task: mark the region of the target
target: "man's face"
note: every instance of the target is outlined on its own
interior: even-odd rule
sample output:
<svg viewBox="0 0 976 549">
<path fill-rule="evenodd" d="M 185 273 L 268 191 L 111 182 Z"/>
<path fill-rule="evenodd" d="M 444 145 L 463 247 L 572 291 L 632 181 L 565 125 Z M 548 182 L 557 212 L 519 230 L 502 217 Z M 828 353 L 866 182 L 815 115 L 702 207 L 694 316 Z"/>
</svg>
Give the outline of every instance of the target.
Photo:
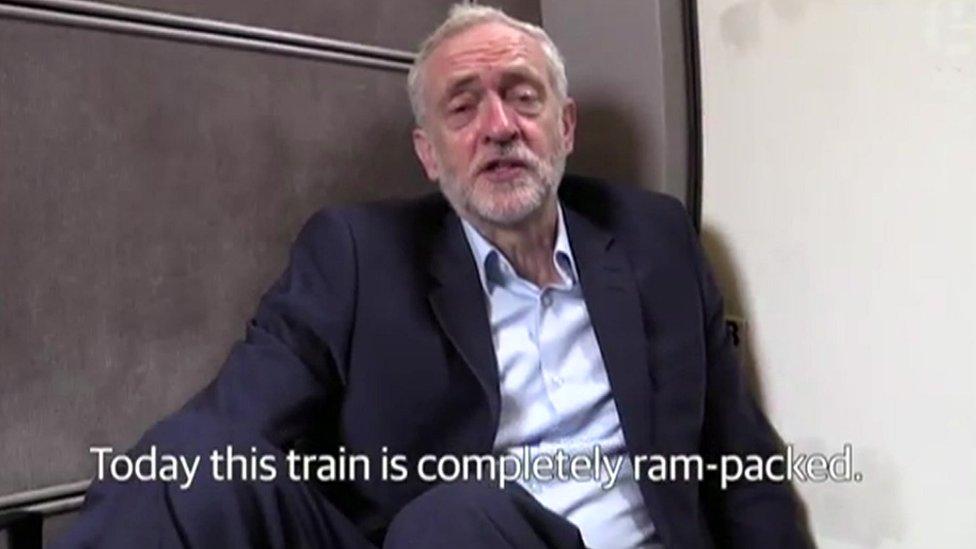
<svg viewBox="0 0 976 549">
<path fill-rule="evenodd" d="M 427 59 L 422 85 L 425 110 L 423 126 L 414 131 L 415 149 L 429 178 L 439 182 L 443 193 L 461 217 L 498 226 L 509 227 L 525 222 L 549 203 L 555 203 L 556 190 L 563 173 L 566 156 L 572 151 L 575 122 L 575 104 L 570 100 L 560 100 L 549 78 L 545 54 L 535 39 L 501 23 L 485 23 L 466 30 L 440 44 Z"/>
</svg>

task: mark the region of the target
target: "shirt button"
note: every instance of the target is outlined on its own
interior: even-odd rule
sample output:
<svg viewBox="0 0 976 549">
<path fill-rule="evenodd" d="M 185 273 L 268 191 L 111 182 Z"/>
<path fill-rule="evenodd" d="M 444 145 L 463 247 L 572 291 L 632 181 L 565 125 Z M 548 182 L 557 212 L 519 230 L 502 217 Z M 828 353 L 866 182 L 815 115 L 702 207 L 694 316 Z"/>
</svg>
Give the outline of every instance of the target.
<svg viewBox="0 0 976 549">
<path fill-rule="evenodd" d="M 542 296 L 541 301 L 541 302 L 544 307 L 548 307 L 551 306 L 552 302 L 552 298 L 551 294 L 547 293 Z"/>
</svg>

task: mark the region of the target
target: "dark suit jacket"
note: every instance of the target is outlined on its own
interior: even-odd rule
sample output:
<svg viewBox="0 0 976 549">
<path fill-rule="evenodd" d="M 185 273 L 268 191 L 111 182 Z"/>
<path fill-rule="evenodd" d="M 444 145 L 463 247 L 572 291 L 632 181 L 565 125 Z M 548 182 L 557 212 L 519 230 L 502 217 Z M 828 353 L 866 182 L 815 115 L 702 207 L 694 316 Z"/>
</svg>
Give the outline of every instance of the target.
<svg viewBox="0 0 976 549">
<path fill-rule="evenodd" d="M 288 269 L 265 295 L 243 341 L 236 345 L 216 380 L 179 414 L 214 417 L 261 435 L 277 447 L 328 453 L 342 444 L 346 452 L 366 454 L 378 465 L 383 448 L 415 458 L 425 454 L 490 454 L 499 419 L 499 382 L 484 296 L 458 217 L 438 194 L 420 199 L 322 210 L 309 221 L 294 244 Z M 589 313 L 605 363 L 630 454 L 700 454 L 715 461 L 720 454 L 776 452 L 778 439 L 749 396 L 724 325 L 721 299 L 684 210 L 678 201 L 641 191 L 567 176 L 560 191 L 568 231 Z M 800 546 L 796 510 L 788 485 L 736 483 L 724 492 L 709 482 L 644 483 L 640 487 L 651 516 L 668 548 L 699 548 L 713 545 L 751 548 Z M 402 506 L 430 487 L 414 478 L 402 483 L 354 482 L 327 485 L 331 500 L 364 531 L 375 537 Z"/>
</svg>

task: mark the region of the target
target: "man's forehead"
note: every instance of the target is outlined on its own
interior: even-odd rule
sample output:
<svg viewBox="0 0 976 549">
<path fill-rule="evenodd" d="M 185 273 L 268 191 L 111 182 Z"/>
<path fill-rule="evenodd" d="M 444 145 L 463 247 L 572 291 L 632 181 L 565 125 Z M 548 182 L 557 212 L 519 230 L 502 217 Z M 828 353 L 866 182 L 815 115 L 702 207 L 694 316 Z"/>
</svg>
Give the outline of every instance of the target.
<svg viewBox="0 0 976 549">
<path fill-rule="evenodd" d="M 432 53 L 428 59 L 429 67 L 429 75 L 444 83 L 463 77 L 479 70 L 518 67 L 542 74 L 545 69 L 545 56 L 537 39 L 519 30 L 502 23 L 491 22 L 477 25 L 465 30 L 441 43 Z"/>
</svg>

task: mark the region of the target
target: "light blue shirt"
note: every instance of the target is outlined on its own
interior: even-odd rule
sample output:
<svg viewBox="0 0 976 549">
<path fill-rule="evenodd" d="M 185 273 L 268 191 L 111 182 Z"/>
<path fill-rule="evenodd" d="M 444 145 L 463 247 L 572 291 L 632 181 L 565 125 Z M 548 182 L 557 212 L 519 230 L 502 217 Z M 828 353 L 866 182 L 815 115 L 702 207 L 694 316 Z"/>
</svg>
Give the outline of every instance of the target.
<svg viewBox="0 0 976 549">
<path fill-rule="evenodd" d="M 559 448 L 568 455 L 593 454 L 593 447 L 599 445 L 604 455 L 625 457 L 617 481 L 607 490 L 600 485 L 608 479 L 583 481 L 528 481 L 521 484 L 543 505 L 578 526 L 586 545 L 593 548 L 661 547 L 635 480 L 603 360 L 589 317 L 560 207 L 553 259 L 560 281 L 543 289 L 518 275 L 506 257 L 471 225 L 463 220 L 464 232 L 475 259 L 488 306 L 493 343 L 499 369 L 501 404 L 499 428 L 493 445 L 496 453 L 508 452 L 521 456 L 525 447 L 533 456 L 541 452 L 554 455 Z"/>
</svg>

